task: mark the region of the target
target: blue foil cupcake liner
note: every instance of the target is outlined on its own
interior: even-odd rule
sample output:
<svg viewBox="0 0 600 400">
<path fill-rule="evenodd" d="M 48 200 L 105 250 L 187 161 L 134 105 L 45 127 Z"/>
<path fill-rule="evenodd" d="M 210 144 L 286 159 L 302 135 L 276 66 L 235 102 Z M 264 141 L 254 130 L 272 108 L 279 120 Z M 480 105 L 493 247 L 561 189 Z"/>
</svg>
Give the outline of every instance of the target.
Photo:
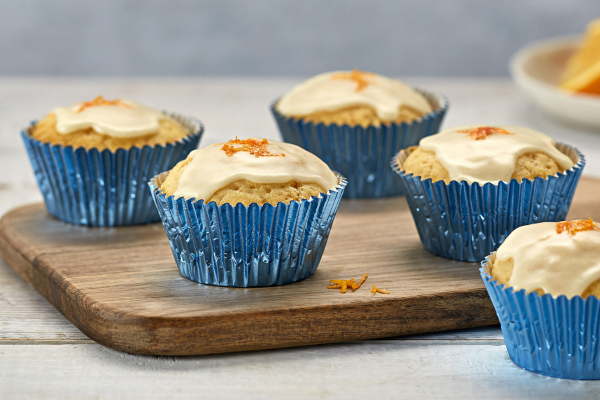
<svg viewBox="0 0 600 400">
<path fill-rule="evenodd" d="M 557 148 L 572 159 L 575 164 L 571 169 L 546 178 L 524 179 L 520 183 L 516 180 L 497 184 L 487 183 L 482 186 L 477 183 L 471 184 L 465 182 L 451 181 L 448 185 L 443 181 L 434 182 L 430 179 L 423 180 L 419 177 L 404 173 L 401 167 L 412 150 L 402 150 L 392 161 L 392 168 L 398 175 L 421 240 L 425 248 L 434 254 L 461 261 L 479 262 L 497 248 L 513 230 L 521 226 L 542 222 L 554 222 L 564 220 L 570 207 L 573 196 L 585 163 L 585 158 L 576 148 L 563 144 L 556 144 Z"/>
<path fill-rule="evenodd" d="M 193 281 L 209 285 L 242 287 L 275 286 L 294 282 L 307 278 L 315 272 L 325 248 L 332 224 L 346 185 L 345 179 L 338 174 L 338 186 L 327 193 L 298 202 L 259 205 L 255 202 L 249 206 L 224 204 L 218 207 L 215 201 L 205 204 L 203 200 L 198 201 L 168 196 L 158 189 L 169 173 L 165 172 L 155 177 L 149 184 L 171 246 L 175 260 L 182 276 Z"/>
<path fill-rule="evenodd" d="M 513 288 L 500 285 L 490 273 L 495 257 L 495 253 L 488 256 L 481 264 L 480 272 L 499 319 L 507 350 L 514 363 L 520 367 L 539 374 L 560 378 L 575 379 L 600 379 L 600 301 L 593 295 L 583 300 L 579 295 L 569 299 L 565 296 L 553 297 L 549 294 L 540 295 L 535 292 L 527 294 L 522 290 L 515 292 Z"/>
<path fill-rule="evenodd" d="M 277 111 L 275 101 L 271 109 L 279 128 L 284 141 L 297 145 L 316 155 L 332 169 L 345 176 L 349 184 L 344 198 L 377 198 L 401 195 L 402 191 L 398 177 L 389 167 L 389 161 L 399 150 L 418 144 L 421 139 L 438 132 L 448 106 L 448 101 L 442 96 L 418 90 L 430 103 L 435 111 L 409 123 L 389 124 L 367 127 L 343 125 L 304 122 L 301 118 L 287 117 Z"/>
<path fill-rule="evenodd" d="M 160 219 L 147 184 L 148 180 L 162 171 L 170 169 L 178 162 L 186 158 L 189 153 L 196 148 L 203 132 L 203 125 L 196 119 L 167 113 L 165 114 L 178 121 L 192 133 L 186 137 L 172 144 L 119 149 L 115 152 L 108 150 L 86 149 L 82 147 L 75 149 L 71 146 L 53 145 L 33 139 L 28 133 L 36 121 L 21 133 L 37 182 L 44 199 L 48 212 L 60 220 L 74 224 L 92 226 L 120 226 L 152 223 Z"/>
</svg>

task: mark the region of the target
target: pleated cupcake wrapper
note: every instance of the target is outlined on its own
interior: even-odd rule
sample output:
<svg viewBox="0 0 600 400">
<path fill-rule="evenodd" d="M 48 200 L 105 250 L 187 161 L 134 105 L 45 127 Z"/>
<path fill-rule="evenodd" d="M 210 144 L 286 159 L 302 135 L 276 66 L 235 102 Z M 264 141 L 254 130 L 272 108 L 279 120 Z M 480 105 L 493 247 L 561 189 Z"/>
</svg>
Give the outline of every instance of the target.
<svg viewBox="0 0 600 400">
<path fill-rule="evenodd" d="M 419 90 L 434 107 L 435 111 L 412 122 L 368 127 L 342 125 L 305 122 L 301 119 L 286 117 L 276 110 L 276 101 L 271 107 L 284 141 L 300 146 L 319 157 L 333 170 L 345 176 L 349 184 L 344 198 L 377 198 L 401 195 L 402 191 L 397 174 L 389 168 L 389 161 L 399 150 L 418 144 L 422 138 L 438 132 L 448 106 L 447 100 L 442 96 Z"/>
<path fill-rule="evenodd" d="M 161 172 L 170 169 L 178 162 L 186 158 L 189 153 L 196 148 L 203 132 L 203 125 L 196 119 L 175 114 L 166 113 L 193 133 L 173 144 L 118 149 L 116 151 L 79 148 L 75 149 L 71 146 L 53 145 L 35 140 L 29 135 L 29 131 L 36 121 L 32 122 L 29 128 L 22 131 L 21 135 L 31 162 L 38 185 L 41 191 L 48 211 L 55 217 L 63 221 L 75 224 L 93 226 L 118 226 L 142 224 L 155 222 L 160 219 L 153 202 L 147 183 L 152 177 Z"/>
<path fill-rule="evenodd" d="M 583 300 L 579 295 L 569 299 L 565 296 L 552 297 L 549 293 L 541 296 L 534 292 L 526 294 L 525 290 L 515 291 L 511 288 L 499 284 L 490 273 L 495 257 L 495 252 L 481 262 L 480 273 L 498 316 L 508 353 L 515 364 L 527 370 L 548 376 L 572 379 L 600 379 L 600 301 L 594 295 Z"/>
<path fill-rule="evenodd" d="M 412 149 L 402 150 L 392 161 L 392 167 L 398 175 L 421 240 L 425 248 L 437 255 L 457 260 L 479 262 L 497 248 L 513 230 L 523 225 L 564 220 L 570 207 L 575 190 L 585 163 L 584 157 L 576 148 L 563 144 L 557 144 L 557 148 L 572 159 L 575 164 L 571 169 L 547 178 L 523 179 L 521 183 L 515 180 L 497 184 L 487 183 L 482 186 L 477 183 L 471 184 L 465 182 L 451 181 L 448 185 L 443 181 L 434 182 L 430 179 L 423 180 L 419 177 L 404 173 L 401 167 Z"/>
<path fill-rule="evenodd" d="M 315 272 L 325 248 L 332 224 L 346 185 L 345 179 L 338 174 L 338 186 L 327 193 L 312 198 L 285 204 L 281 202 L 275 206 L 268 204 L 260 206 L 256 203 L 246 206 L 240 203 L 234 206 L 227 204 L 219 206 L 214 202 L 207 203 L 168 196 L 158 189 L 168 174 L 167 172 L 156 176 L 149 184 L 171 246 L 175 260 L 181 273 L 185 278 L 201 283 L 222 286 L 249 287 L 281 285 L 305 279 Z"/>
</svg>

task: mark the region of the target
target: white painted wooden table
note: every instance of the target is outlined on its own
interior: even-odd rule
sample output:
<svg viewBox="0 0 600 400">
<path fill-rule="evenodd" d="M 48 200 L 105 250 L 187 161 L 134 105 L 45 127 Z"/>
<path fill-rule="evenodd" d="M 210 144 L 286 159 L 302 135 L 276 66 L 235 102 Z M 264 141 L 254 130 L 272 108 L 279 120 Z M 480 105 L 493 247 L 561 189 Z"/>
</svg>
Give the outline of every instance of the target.
<svg viewBox="0 0 600 400">
<path fill-rule="evenodd" d="M 230 399 L 253 398 L 453 398 L 468 399 L 543 398 L 547 399 L 600 398 L 600 382 L 569 381 L 543 377 L 521 370 L 512 363 L 507 354 L 499 327 L 310 347 L 197 357 L 159 357 L 132 355 L 108 349 L 88 339 L 0 260 L 0 399 L 25 398 L 110 398 L 226 398 Z M 4 79 L 0 80 L 0 206 L 0 216 L 15 206 L 42 201 L 18 133 L 30 120 L 41 116 L 54 107 L 101 94 L 108 98 L 128 97 L 158 108 L 178 111 L 199 117 L 205 123 L 206 133 L 200 144 L 204 145 L 235 137 L 260 136 L 277 139 L 279 135 L 269 110 L 270 103 L 300 80 L 266 79 Z M 558 124 L 536 110 L 508 80 L 430 79 L 405 79 L 409 83 L 446 94 L 451 104 L 444 126 L 449 127 L 465 124 L 510 124 L 527 126 L 550 134 L 558 141 L 564 141 L 579 147 L 587 157 L 586 175 L 600 177 L 600 134 Z"/>
</svg>

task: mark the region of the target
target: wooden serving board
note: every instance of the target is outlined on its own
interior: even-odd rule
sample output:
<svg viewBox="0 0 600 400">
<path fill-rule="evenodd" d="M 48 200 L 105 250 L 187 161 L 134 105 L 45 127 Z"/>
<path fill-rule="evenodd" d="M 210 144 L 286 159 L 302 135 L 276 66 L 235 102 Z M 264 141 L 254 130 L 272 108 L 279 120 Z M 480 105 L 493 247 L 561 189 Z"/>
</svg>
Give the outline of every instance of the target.
<svg viewBox="0 0 600 400">
<path fill-rule="evenodd" d="M 432 255 L 422 247 L 405 200 L 400 197 L 381 200 L 342 201 L 322 260 L 315 274 L 306 280 L 285 286 L 247 289 L 217 287 L 198 284 L 181 277 L 174 262 L 168 241 L 161 224 L 121 228 L 86 228 L 60 222 L 49 216 L 42 203 L 21 207 L 6 214 L 0 222 L 0 254 L 14 270 L 37 290 L 82 332 L 103 345 L 127 352 L 163 355 L 189 355 L 277 348 L 377 338 L 497 324 L 497 318 L 478 271 L 479 264 L 453 261 Z M 600 218 L 600 181 L 583 178 L 578 189 L 569 218 Z M 330 279 L 360 278 L 366 272 L 370 276 L 360 290 L 344 293 L 326 288 Z M 389 295 L 369 293 L 373 284 L 390 291 Z"/>
</svg>

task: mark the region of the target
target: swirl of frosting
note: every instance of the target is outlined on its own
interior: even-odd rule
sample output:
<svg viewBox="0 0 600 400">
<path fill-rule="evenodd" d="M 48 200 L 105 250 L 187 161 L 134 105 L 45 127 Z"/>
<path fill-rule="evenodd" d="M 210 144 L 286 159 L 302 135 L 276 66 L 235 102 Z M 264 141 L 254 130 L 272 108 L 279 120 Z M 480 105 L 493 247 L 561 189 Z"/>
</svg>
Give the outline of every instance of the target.
<svg viewBox="0 0 600 400">
<path fill-rule="evenodd" d="M 432 108 L 426 98 L 404 83 L 376 74 L 355 70 L 351 72 L 339 71 L 320 74 L 298 85 L 280 99 L 276 106 L 277 110 L 285 115 L 294 116 L 300 116 L 322 111 L 335 111 L 355 106 L 371 106 L 382 120 L 391 120 L 397 118 L 401 106 L 407 106 L 423 114 L 431 112 Z"/>
<path fill-rule="evenodd" d="M 92 128 L 95 132 L 117 138 L 129 138 L 143 136 L 159 132 L 159 120 L 166 117 L 160 112 L 128 99 L 106 100 L 100 96 L 90 102 L 79 102 L 69 107 L 58 107 L 53 110 L 57 120 L 56 131 L 61 134 L 66 135 L 84 129 Z"/>
<path fill-rule="evenodd" d="M 193 151 L 188 155 L 187 160 L 191 160 L 183 172 L 174 195 L 177 198 L 182 197 L 186 199 L 207 200 L 217 191 L 236 181 L 243 180 L 261 184 L 274 183 L 285 183 L 293 180 L 300 183 L 316 183 L 327 191 L 337 187 L 338 181 L 336 176 L 323 161 L 311 153 L 295 145 L 259 138 L 251 138 L 243 140 L 236 139 L 229 142 L 209 146 Z"/>
<path fill-rule="evenodd" d="M 555 296 L 564 295 L 570 297 L 583 294 L 586 289 L 600 278 L 600 229 L 597 224 L 590 221 L 573 221 L 587 226 L 583 229 L 564 229 L 559 223 L 547 222 L 519 227 L 511 233 L 497 251 L 496 256 L 496 261 L 504 261 L 513 260 L 513 268 L 508 284 L 516 290 L 525 289 L 528 293 L 540 289 Z"/>
<path fill-rule="evenodd" d="M 451 180 L 465 181 L 471 184 L 475 182 L 482 184 L 490 182 L 496 184 L 500 181 L 509 182 L 515 170 L 516 161 L 519 156 L 528 153 L 542 152 L 550 157 L 564 170 L 571 168 L 574 164 L 572 160 L 556 148 L 554 140 L 545 134 L 528 128 L 513 126 L 464 126 L 446 130 L 437 134 L 421 139 L 419 146 L 424 150 L 434 152 L 436 160 L 447 169 Z"/>
</svg>

